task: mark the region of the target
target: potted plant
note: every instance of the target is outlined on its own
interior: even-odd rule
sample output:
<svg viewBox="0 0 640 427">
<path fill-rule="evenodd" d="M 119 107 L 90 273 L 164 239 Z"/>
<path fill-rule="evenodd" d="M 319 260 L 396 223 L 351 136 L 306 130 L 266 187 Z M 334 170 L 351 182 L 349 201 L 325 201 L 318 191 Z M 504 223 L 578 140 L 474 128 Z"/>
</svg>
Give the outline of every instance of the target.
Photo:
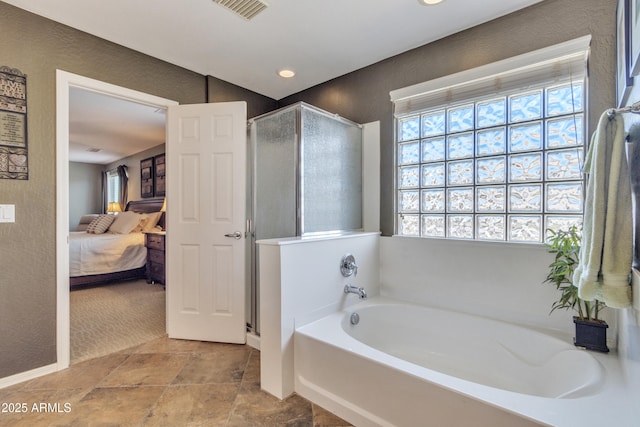
<svg viewBox="0 0 640 427">
<path fill-rule="evenodd" d="M 546 245 L 550 253 L 555 254 L 555 259 L 549 266 L 549 273 L 544 283 L 553 283 L 560 292 L 560 298 L 554 302 L 550 313 L 557 309 L 571 309 L 577 311 L 577 316 L 574 316 L 575 330 L 574 344 L 579 347 L 604 352 L 610 351 L 606 344 L 606 330 L 608 326 L 606 322 L 598 318 L 600 310 L 604 307 L 604 303 L 597 301 L 587 301 L 580 298 L 578 294 L 578 288 L 572 283 L 574 270 L 577 266 L 581 240 L 581 235 L 578 229 L 574 226 L 566 230 L 548 230 L 549 236 Z"/>
</svg>

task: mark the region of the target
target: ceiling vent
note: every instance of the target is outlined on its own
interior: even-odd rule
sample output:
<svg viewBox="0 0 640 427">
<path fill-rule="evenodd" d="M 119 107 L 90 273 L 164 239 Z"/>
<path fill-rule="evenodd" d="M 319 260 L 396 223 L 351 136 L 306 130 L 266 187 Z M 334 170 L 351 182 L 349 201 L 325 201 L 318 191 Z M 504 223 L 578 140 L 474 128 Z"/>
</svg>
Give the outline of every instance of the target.
<svg viewBox="0 0 640 427">
<path fill-rule="evenodd" d="M 267 8 L 268 4 L 265 3 L 259 0 L 212 0 L 215 2 L 237 14 L 245 19 L 249 20 L 256 16 L 260 12 Z"/>
</svg>

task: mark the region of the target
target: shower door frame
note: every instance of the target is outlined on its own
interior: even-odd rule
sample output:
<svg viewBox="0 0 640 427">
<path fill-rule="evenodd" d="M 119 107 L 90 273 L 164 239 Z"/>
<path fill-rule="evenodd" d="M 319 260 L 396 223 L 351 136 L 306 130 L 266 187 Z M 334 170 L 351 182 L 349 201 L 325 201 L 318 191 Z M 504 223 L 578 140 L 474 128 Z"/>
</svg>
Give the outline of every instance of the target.
<svg viewBox="0 0 640 427">
<path fill-rule="evenodd" d="M 364 130 L 364 126 L 357 123 L 304 102 L 299 102 L 261 115 L 248 120 L 247 127 L 249 145 L 248 156 L 250 158 L 248 188 L 250 194 L 248 210 L 250 217 L 248 221 L 248 228 L 251 239 L 248 252 L 250 271 L 247 289 L 251 296 L 248 309 L 247 330 L 255 335 L 260 335 L 259 318 L 260 314 L 259 305 L 260 300 L 259 291 L 258 264 L 256 244 L 256 208 L 257 204 L 256 195 L 256 174 L 257 160 L 256 156 L 257 140 L 254 129 L 255 121 L 290 110 L 295 110 L 295 126 L 296 132 L 294 144 L 294 167 L 295 179 L 294 188 L 296 196 L 296 216 L 295 236 L 288 237 L 300 237 L 304 236 L 341 234 L 358 230 L 336 230 L 317 232 L 304 232 L 304 216 L 303 199 L 304 181 L 303 177 L 304 169 L 304 162 L 301 154 L 304 143 L 302 109 L 307 109 L 347 125 L 354 126 Z M 362 135 L 362 155 L 364 152 L 364 131 Z M 364 218 L 361 225 L 364 227 Z"/>
</svg>

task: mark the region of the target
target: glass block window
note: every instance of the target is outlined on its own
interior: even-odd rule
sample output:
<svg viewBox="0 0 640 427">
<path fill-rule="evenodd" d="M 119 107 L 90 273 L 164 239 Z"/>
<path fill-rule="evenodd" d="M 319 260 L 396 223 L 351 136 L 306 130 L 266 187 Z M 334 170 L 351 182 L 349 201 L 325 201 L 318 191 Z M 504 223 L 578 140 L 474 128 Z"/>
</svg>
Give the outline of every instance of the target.
<svg viewBox="0 0 640 427">
<path fill-rule="evenodd" d="M 543 242 L 547 229 L 559 230 L 582 223 L 584 185 L 581 170 L 585 154 L 584 127 L 584 80 L 580 79 L 529 87 L 525 90 L 513 90 L 498 96 L 494 95 L 410 113 L 396 119 L 397 185 L 397 234 L 407 236 L 437 237 L 494 241 L 525 242 Z"/>
</svg>

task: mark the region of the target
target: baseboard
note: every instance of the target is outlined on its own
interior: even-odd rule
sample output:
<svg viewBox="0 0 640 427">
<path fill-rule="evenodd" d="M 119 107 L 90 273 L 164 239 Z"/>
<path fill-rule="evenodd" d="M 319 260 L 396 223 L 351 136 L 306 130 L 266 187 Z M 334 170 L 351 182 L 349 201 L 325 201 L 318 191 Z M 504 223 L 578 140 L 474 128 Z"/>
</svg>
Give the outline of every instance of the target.
<svg viewBox="0 0 640 427">
<path fill-rule="evenodd" d="M 0 378 L 0 389 L 4 388 L 26 381 L 37 378 L 41 376 L 56 372 L 58 371 L 58 364 L 52 364 L 38 368 L 28 371 L 20 373 L 4 378 Z"/>
<path fill-rule="evenodd" d="M 258 350 L 260 350 L 260 336 L 252 333 L 247 333 L 247 345 L 248 345 Z"/>
</svg>

